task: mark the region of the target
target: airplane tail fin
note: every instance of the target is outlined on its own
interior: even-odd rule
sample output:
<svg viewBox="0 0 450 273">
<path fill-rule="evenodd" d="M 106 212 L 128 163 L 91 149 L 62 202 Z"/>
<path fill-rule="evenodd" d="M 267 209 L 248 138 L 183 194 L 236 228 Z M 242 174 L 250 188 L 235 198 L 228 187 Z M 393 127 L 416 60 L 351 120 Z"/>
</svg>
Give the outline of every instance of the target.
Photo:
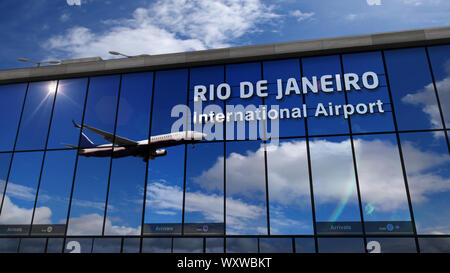
<svg viewBox="0 0 450 273">
<path fill-rule="evenodd" d="M 92 148 L 96 146 L 83 132 L 81 134 L 80 147 L 85 148 Z"/>
</svg>

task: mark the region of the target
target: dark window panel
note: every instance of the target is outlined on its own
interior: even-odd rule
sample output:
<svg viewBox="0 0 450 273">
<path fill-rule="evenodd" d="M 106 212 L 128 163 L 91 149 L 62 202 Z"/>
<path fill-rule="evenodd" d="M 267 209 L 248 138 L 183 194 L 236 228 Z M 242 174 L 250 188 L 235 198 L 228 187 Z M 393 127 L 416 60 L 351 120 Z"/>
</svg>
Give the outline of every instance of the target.
<svg viewBox="0 0 450 273">
<path fill-rule="evenodd" d="M 45 238 L 22 238 L 20 243 L 19 252 L 20 253 L 45 253 L 45 248 L 47 239 Z"/>
<path fill-rule="evenodd" d="M 311 205 L 310 188 L 307 156 L 306 141 L 301 139 L 281 140 L 279 145 L 267 145 L 267 166 L 269 198 L 270 228 L 271 235 L 298 235 L 313 234 L 312 210 Z M 252 161 L 251 157 L 248 164 Z"/>
<path fill-rule="evenodd" d="M 224 253 L 224 238 L 206 238 L 206 250 L 205 248 L 206 253 Z"/>
<path fill-rule="evenodd" d="M 121 243 L 122 239 L 120 238 L 95 238 L 94 241 L 93 249 L 92 253 L 120 253 L 121 249 Z"/>
<path fill-rule="evenodd" d="M 35 82 L 30 84 L 26 99 L 20 126 L 20 128 L 16 146 L 16 150 L 35 150 L 44 148 L 47 138 L 52 108 L 56 91 L 57 81 L 49 81 L 47 82 Z"/>
<path fill-rule="evenodd" d="M 318 247 L 319 253 L 365 253 L 364 247 L 364 243 L 362 238 L 318 238 Z"/>
<path fill-rule="evenodd" d="M 64 238 L 48 238 L 47 247 L 47 253 L 61 253 L 63 249 Z"/>
<path fill-rule="evenodd" d="M 0 253 L 17 253 L 19 245 L 20 239 L 21 238 L 0 238 Z"/>
<path fill-rule="evenodd" d="M 419 238 L 419 242 L 420 250 L 421 253 L 450 253 L 450 238 L 446 238 L 445 237 L 441 238 Z"/>
<path fill-rule="evenodd" d="M 292 238 L 261 238 L 260 237 L 259 242 L 260 253 L 291 253 L 293 252 L 292 245 Z"/>
<path fill-rule="evenodd" d="M 429 47 L 428 49 L 431 63 L 435 80 L 436 87 L 438 94 L 446 128 L 450 128 L 450 45 L 444 45 L 442 46 L 437 46 Z M 426 91 L 431 93 L 431 86 L 426 86 Z M 433 112 L 434 119 L 438 119 L 437 113 Z"/>
<path fill-rule="evenodd" d="M 331 137 L 327 138 L 314 138 L 310 139 L 310 150 L 312 175 L 314 190 L 315 210 L 318 234 L 361 234 L 362 230 L 359 204 L 357 193 L 357 188 L 353 160 L 351 142 L 348 137 Z"/>
<path fill-rule="evenodd" d="M 20 116 L 22 109 L 27 84 L 13 84 L 9 85 L 0 85 L 0 116 L 2 117 L 0 120 L 0 126 L 2 134 L 0 136 L 0 151 L 12 151 L 17 132 Z"/>
<path fill-rule="evenodd" d="M 172 239 L 170 238 L 143 238 L 142 245 L 142 253 L 171 253 Z"/>
<path fill-rule="evenodd" d="M 87 79 L 83 78 L 77 79 L 63 80 L 59 81 L 58 89 L 56 94 L 56 98 L 48 143 L 48 148 L 53 148 L 57 149 L 62 148 L 68 148 L 61 144 L 63 143 L 78 146 L 79 130 L 75 129 L 72 123 L 72 119 L 80 123 L 81 121 L 84 107 L 87 84 Z"/>
<path fill-rule="evenodd" d="M 314 253 L 316 252 L 315 247 L 315 242 L 314 238 L 295 238 L 295 253 Z"/>
<path fill-rule="evenodd" d="M 92 238 L 66 238 L 64 253 L 90 253 L 92 252 L 93 240 Z"/>
<path fill-rule="evenodd" d="M 230 142 L 226 143 L 226 188 L 227 197 L 226 208 L 226 231 L 227 235 L 252 235 L 267 234 L 267 213 L 266 202 L 265 179 L 264 147 L 262 142 L 258 141 L 239 141 L 235 142 Z"/>
<path fill-rule="evenodd" d="M 367 238 L 367 251 L 370 253 L 416 253 L 417 250 L 414 238 Z"/>
<path fill-rule="evenodd" d="M 203 253 L 203 238 L 174 238 L 173 241 L 173 253 Z"/>
<path fill-rule="evenodd" d="M 140 249 L 140 245 L 141 239 L 139 238 L 124 238 L 123 241 L 123 246 L 122 253 L 139 253 Z"/>
<path fill-rule="evenodd" d="M 450 234 L 450 212 L 448 209 L 448 201 L 450 197 L 450 157 L 448 151 L 444 132 L 439 131 L 437 132 L 407 133 L 400 134 L 400 138 L 411 197 L 417 231 L 418 234 Z"/>
<path fill-rule="evenodd" d="M 257 253 L 258 251 L 258 239 L 256 238 L 226 238 L 226 252 L 229 253 Z"/>
<path fill-rule="evenodd" d="M 396 116 L 399 130 L 418 130 L 443 128 L 442 124 L 433 85 L 425 50 L 424 48 L 408 48 L 410 49 L 390 50 L 385 52 L 386 64 L 390 82 L 390 86 L 396 113 Z"/>
</svg>

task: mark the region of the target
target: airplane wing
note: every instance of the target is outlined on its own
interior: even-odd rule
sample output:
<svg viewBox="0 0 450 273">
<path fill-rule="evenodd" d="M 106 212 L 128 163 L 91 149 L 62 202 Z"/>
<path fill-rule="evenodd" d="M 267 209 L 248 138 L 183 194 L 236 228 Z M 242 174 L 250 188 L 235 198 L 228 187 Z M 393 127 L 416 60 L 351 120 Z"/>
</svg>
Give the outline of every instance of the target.
<svg viewBox="0 0 450 273">
<path fill-rule="evenodd" d="M 100 135 L 107 141 L 112 143 L 113 141 L 120 146 L 134 146 L 139 144 L 135 141 L 129 139 L 118 136 L 116 134 L 115 138 L 114 135 L 110 133 L 104 131 L 87 125 L 83 125 L 86 129 L 91 130 L 90 131 Z M 82 127 L 80 126 L 73 121 L 75 127 L 80 128 Z"/>
</svg>

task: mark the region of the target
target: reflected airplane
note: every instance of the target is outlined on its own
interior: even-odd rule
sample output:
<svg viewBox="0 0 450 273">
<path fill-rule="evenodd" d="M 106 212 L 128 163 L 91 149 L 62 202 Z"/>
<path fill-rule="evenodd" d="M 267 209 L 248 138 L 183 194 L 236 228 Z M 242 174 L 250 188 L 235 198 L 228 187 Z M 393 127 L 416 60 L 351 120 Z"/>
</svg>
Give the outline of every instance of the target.
<svg viewBox="0 0 450 273">
<path fill-rule="evenodd" d="M 205 138 L 206 134 L 194 131 L 185 131 L 153 136 L 148 139 L 137 141 L 131 140 L 108 132 L 86 125 L 80 126 L 74 121 L 72 121 L 75 127 L 79 129 L 83 127 L 94 133 L 102 136 L 107 141 L 112 144 L 95 145 L 82 131 L 81 134 L 80 147 L 68 144 L 60 143 L 63 145 L 72 148 L 79 148 L 79 155 L 90 157 L 108 157 L 112 155 L 113 158 L 117 158 L 129 156 L 141 157 L 145 161 L 152 160 L 158 157 L 167 155 L 167 150 L 160 149 L 183 144 L 193 144 L 198 142 Z"/>
</svg>

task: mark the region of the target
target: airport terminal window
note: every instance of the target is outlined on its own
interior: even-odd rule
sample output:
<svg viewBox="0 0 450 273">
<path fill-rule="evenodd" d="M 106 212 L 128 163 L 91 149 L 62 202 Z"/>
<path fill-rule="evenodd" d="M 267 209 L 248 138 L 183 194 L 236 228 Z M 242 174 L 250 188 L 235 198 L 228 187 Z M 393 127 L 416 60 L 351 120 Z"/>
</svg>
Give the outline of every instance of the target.
<svg viewBox="0 0 450 273">
<path fill-rule="evenodd" d="M 12 151 L 16 137 L 18 126 L 24 100 L 27 84 L 12 84 L 8 85 L 0 85 L 0 116 L 2 117 L 0 120 L 0 126 L 2 133 L 0 136 L 0 151 Z"/>
<path fill-rule="evenodd" d="M 20 241 L 20 238 L 0 238 L 0 253 L 17 253 Z"/>
<path fill-rule="evenodd" d="M 2 203 L 4 191 L 6 184 L 7 177 L 11 159 L 11 153 L 0 153 L 0 200 L 0 208 Z"/>
<path fill-rule="evenodd" d="M 290 238 L 260 238 L 259 241 L 259 252 L 262 253 L 291 253 L 293 252 L 292 245 L 292 239 Z"/>
<path fill-rule="evenodd" d="M 140 251 L 140 245 L 141 239 L 139 238 L 123 238 L 123 242 L 122 253 L 139 253 Z"/>
<path fill-rule="evenodd" d="M 224 238 L 206 238 L 206 245 L 205 252 L 208 253 L 224 253 Z"/>
<path fill-rule="evenodd" d="M 394 131 L 394 125 L 390 99 L 386 79 L 381 52 L 372 52 L 352 54 L 346 54 L 342 56 L 342 60 L 344 69 L 344 73 L 356 73 L 361 78 L 363 74 L 368 71 L 377 73 L 379 81 L 379 87 L 373 90 L 366 89 L 365 87 L 361 86 L 361 90 L 358 91 L 354 90 L 347 92 L 348 103 L 355 105 L 362 103 L 368 104 L 371 103 L 375 103 L 379 100 L 383 103 L 382 108 L 383 114 L 376 106 L 374 109 L 375 114 L 353 115 L 350 118 L 353 133 L 387 131 Z"/>
<path fill-rule="evenodd" d="M 184 234 L 187 235 L 193 234 L 212 235 L 224 235 L 224 143 L 211 143 L 197 144 L 193 147 L 187 145 L 186 172 L 186 192 L 185 201 Z"/>
<path fill-rule="evenodd" d="M 61 253 L 63 249 L 64 238 L 50 238 L 47 240 L 47 244 L 46 253 Z"/>
<path fill-rule="evenodd" d="M 226 253 L 258 253 L 258 238 L 226 238 Z"/>
<path fill-rule="evenodd" d="M 365 253 L 364 247 L 364 243 L 362 238 L 318 238 L 318 252 L 321 253 Z"/>
<path fill-rule="evenodd" d="M 143 238 L 142 241 L 142 253 L 171 253 L 172 245 L 172 238 Z"/>
<path fill-rule="evenodd" d="M 315 247 L 315 242 L 314 238 L 306 238 L 299 237 L 301 238 L 295 238 L 295 253 L 314 253 L 316 252 Z"/>
<path fill-rule="evenodd" d="M 45 82 L 36 82 L 30 83 L 26 98 L 17 139 L 16 150 L 36 150 L 45 148 L 50 121 L 51 113 L 57 86 L 57 81 L 47 81 Z"/>
<path fill-rule="evenodd" d="M 416 253 L 417 251 L 416 244 L 414 238 L 367 238 L 368 252 L 375 251 L 373 247 L 369 249 L 369 246 L 373 246 L 373 242 L 380 244 L 374 247 L 381 252 L 379 253 Z"/>
<path fill-rule="evenodd" d="M 439 129 L 443 127 L 439 114 L 439 111 L 430 73 L 429 66 L 424 48 L 411 48 L 409 49 L 391 50 L 385 52 L 386 64 L 390 82 L 390 86 L 394 104 L 398 126 L 398 130 L 410 130 Z"/>
<path fill-rule="evenodd" d="M 87 85 L 87 78 L 79 78 L 81 79 L 61 80 L 59 81 L 58 88 L 56 95 L 55 103 L 48 142 L 48 149 L 55 149 L 68 148 L 61 144 L 63 143 L 78 146 L 79 134 L 79 130 L 74 129 L 72 122 L 74 120 L 79 123 L 81 122 L 85 100 Z"/>
<path fill-rule="evenodd" d="M 140 235 L 141 231 L 144 189 L 145 185 L 146 166 L 145 157 L 131 156 L 117 158 L 113 158 L 110 177 L 110 184 L 108 200 L 105 230 L 105 234 L 110 235 Z M 116 129 L 116 135 L 125 138 L 135 141 L 147 140 L 149 133 L 150 111 L 153 77 L 152 73 L 123 74 L 118 110 Z M 131 147 L 124 144 L 117 143 L 118 146 Z"/>
<path fill-rule="evenodd" d="M 361 234 L 362 232 L 360 213 L 353 160 L 351 143 L 349 137 L 330 137 L 328 138 L 310 138 L 310 145 L 311 163 L 314 194 L 317 234 Z"/>
<path fill-rule="evenodd" d="M 71 202 L 71 209 L 68 230 L 68 235 L 101 235 L 103 231 L 104 214 L 107 186 L 110 169 L 111 151 L 106 149 L 105 157 L 88 157 L 80 154 L 78 158 L 73 195 Z M 86 106 L 84 124 L 100 129 L 107 132 L 114 132 L 114 127 L 116 112 L 119 87 L 119 76 L 91 77 Z M 84 128 L 83 131 L 95 145 L 104 144 L 110 144 L 102 137 Z M 87 140 L 80 141 L 82 148 L 86 148 L 89 144 Z"/>
<path fill-rule="evenodd" d="M 227 196 L 226 205 L 226 235 L 252 235 L 267 234 L 267 215 L 265 183 L 265 170 L 264 147 L 262 142 L 258 141 L 237 141 L 235 142 L 226 142 L 226 192 Z"/>
<path fill-rule="evenodd" d="M 66 238 L 65 245 L 64 253 L 92 253 L 93 242 L 93 238 Z"/>
<path fill-rule="evenodd" d="M 345 104 L 345 96 L 343 92 L 338 92 L 326 93 L 320 91 L 316 94 L 309 92 L 305 95 L 305 102 L 308 107 L 308 115 L 307 122 L 309 135 L 341 134 L 349 133 L 348 122 L 343 115 L 338 116 L 318 117 L 314 117 L 316 106 L 319 102 L 327 106 L 329 101 L 334 105 L 341 105 Z M 318 89 L 320 90 L 324 89 L 320 85 L 320 77 L 324 75 L 329 75 L 342 74 L 340 60 L 338 55 L 333 55 L 327 56 L 302 58 L 302 67 L 303 77 L 310 79 L 315 75 L 318 79 Z M 334 86 L 336 86 L 334 77 L 333 79 Z"/>
<path fill-rule="evenodd" d="M 121 238 L 95 238 L 94 240 L 92 253 L 120 253 L 121 251 Z"/>
<path fill-rule="evenodd" d="M 306 141 L 302 139 L 281 140 L 279 145 L 267 145 L 267 164 L 268 186 L 269 195 L 270 231 L 270 235 L 299 234 L 313 234 L 313 228 L 310 189 L 307 154 Z"/>
<path fill-rule="evenodd" d="M 284 90 L 287 86 L 289 78 L 296 78 L 298 87 L 301 88 L 299 84 L 299 79 L 301 78 L 300 71 L 300 63 L 299 59 L 289 59 L 285 60 L 269 61 L 263 63 L 263 72 L 264 76 L 263 79 L 268 81 L 268 97 L 264 99 L 265 104 L 269 111 L 272 105 L 278 105 L 279 109 L 288 108 L 286 109 L 301 108 L 303 104 L 303 100 L 302 95 L 298 95 L 293 91 L 289 96 L 284 96 L 279 100 L 276 99 L 278 92 L 278 88 L 277 79 L 282 79 L 281 83 Z M 301 118 L 296 118 L 278 119 L 279 137 L 305 136 L 305 122 L 303 117 Z M 272 124 L 275 120 L 270 121 L 272 122 L 268 122 L 268 132 L 272 132 Z M 292 83 L 288 86 L 291 87 Z"/>
<path fill-rule="evenodd" d="M 418 238 L 419 242 L 420 250 L 421 253 L 450 253 L 450 238 Z"/>
<path fill-rule="evenodd" d="M 0 216 L 0 235 L 12 235 L 17 234 L 24 235 L 28 235 L 34 208 L 36 191 L 39 179 L 43 155 L 43 152 L 24 152 L 20 153 L 15 153 L 14 156 L 10 174 L 7 183 L 6 190 Z M 50 217 L 50 210 L 46 207 L 37 207 L 36 210 L 44 212 L 40 215 L 44 218 Z M 35 219 L 39 221 L 43 219 Z"/>
<path fill-rule="evenodd" d="M 173 241 L 173 253 L 203 253 L 203 238 L 174 238 Z"/>
<path fill-rule="evenodd" d="M 447 129 L 450 128 L 450 45 L 445 45 L 443 46 L 437 46 L 429 47 L 428 50 L 432 67 L 435 80 L 436 87 L 440 102 L 440 104 L 445 123 Z M 431 92 L 431 86 L 427 86 L 425 91 Z M 436 119 L 438 118 L 437 113 L 433 113 L 433 117 Z"/>
<path fill-rule="evenodd" d="M 365 225 L 366 234 L 408 234 L 412 233 L 412 226 L 402 170 L 400 160 L 397 142 L 395 135 L 389 134 L 384 135 L 372 135 L 355 137 L 354 141 L 357 167 Z"/>
<path fill-rule="evenodd" d="M 20 242 L 19 251 L 19 253 L 45 253 L 46 241 L 48 240 L 45 238 L 22 238 Z"/>
<path fill-rule="evenodd" d="M 48 151 L 45 156 L 44 164 L 42 173 L 37 202 L 37 207 L 47 208 L 35 211 L 35 217 L 33 222 L 32 231 L 32 235 L 64 235 L 66 226 L 68 205 L 69 204 L 71 185 L 72 187 L 74 169 L 76 156 L 76 151 L 60 150 L 62 151 Z"/>
<path fill-rule="evenodd" d="M 450 234 L 450 212 L 448 208 L 448 201 L 450 197 L 450 158 L 444 133 L 445 132 L 440 131 L 436 132 L 402 133 L 400 137 L 407 176 L 409 188 L 410 189 L 415 221 L 418 234 Z"/>
</svg>

